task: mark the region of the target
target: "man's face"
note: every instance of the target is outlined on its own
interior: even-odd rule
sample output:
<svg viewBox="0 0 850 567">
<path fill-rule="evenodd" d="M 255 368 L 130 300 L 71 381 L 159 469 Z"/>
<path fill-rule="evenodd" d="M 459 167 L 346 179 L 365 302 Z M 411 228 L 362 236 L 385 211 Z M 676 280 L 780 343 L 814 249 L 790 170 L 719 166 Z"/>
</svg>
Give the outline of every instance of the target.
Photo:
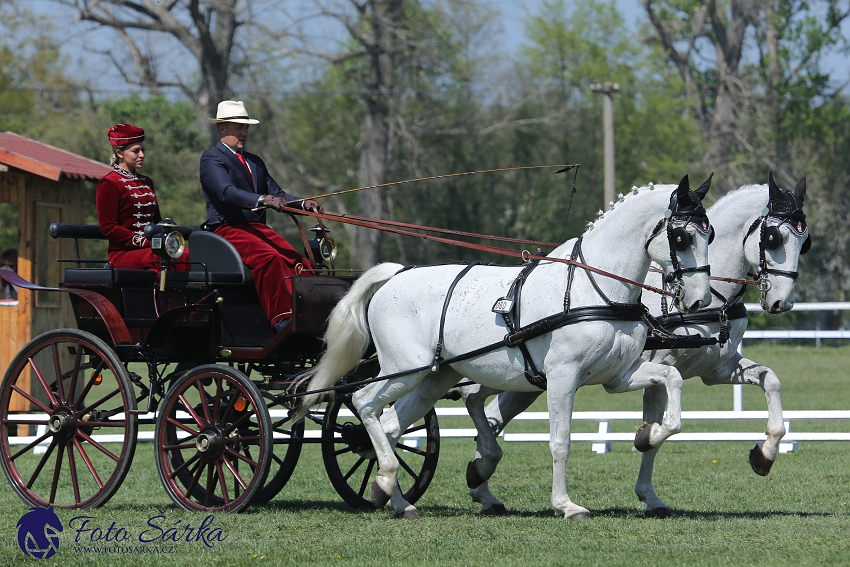
<svg viewBox="0 0 850 567">
<path fill-rule="evenodd" d="M 242 151 L 248 139 L 248 135 L 249 125 L 240 123 L 229 122 L 225 122 L 218 125 L 220 139 L 223 143 L 236 150 Z"/>
</svg>

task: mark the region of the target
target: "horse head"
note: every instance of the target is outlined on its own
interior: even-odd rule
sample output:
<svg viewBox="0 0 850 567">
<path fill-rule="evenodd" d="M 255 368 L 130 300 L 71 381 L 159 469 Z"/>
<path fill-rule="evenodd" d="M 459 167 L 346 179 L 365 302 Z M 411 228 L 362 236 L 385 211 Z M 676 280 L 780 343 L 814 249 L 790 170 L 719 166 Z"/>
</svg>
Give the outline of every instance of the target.
<svg viewBox="0 0 850 567">
<path fill-rule="evenodd" d="M 803 209 L 806 191 L 806 181 L 805 177 L 798 182 L 793 193 L 778 186 L 771 171 L 769 172 L 768 189 L 769 196 L 767 205 L 763 210 L 760 217 L 753 222 L 744 238 L 744 252 L 748 263 L 757 275 L 761 292 L 760 302 L 763 309 L 769 313 L 776 314 L 790 310 L 794 304 L 794 289 L 798 274 L 799 255 L 807 253 L 811 245 L 811 238 L 809 234 Z"/>
<path fill-rule="evenodd" d="M 694 191 L 690 189 L 688 175 L 684 176 L 670 197 L 669 204 L 663 220 L 658 223 L 650 236 L 645 248 L 652 261 L 660 266 L 664 274 L 664 285 L 675 293 L 676 307 L 683 313 L 693 312 L 711 303 L 708 256 L 708 245 L 713 239 L 714 233 L 702 202 L 710 186 L 712 175 Z M 666 238 L 655 238 L 665 232 Z"/>
</svg>

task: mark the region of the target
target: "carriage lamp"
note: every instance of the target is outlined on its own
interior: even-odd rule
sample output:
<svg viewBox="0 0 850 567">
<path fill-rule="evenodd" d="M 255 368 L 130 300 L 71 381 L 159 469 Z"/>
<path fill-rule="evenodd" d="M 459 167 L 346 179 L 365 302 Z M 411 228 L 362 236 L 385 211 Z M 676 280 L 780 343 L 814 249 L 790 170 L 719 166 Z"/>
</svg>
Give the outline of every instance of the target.
<svg viewBox="0 0 850 567">
<path fill-rule="evenodd" d="M 169 229 L 177 226 L 173 220 L 166 218 L 157 224 L 163 227 L 163 232 L 151 238 L 151 249 L 160 256 L 175 259 L 182 255 L 185 248 L 185 240 L 181 233 L 177 231 L 165 232 Z"/>
<path fill-rule="evenodd" d="M 328 261 L 332 266 L 337 252 L 335 240 L 326 234 L 332 231 L 326 227 L 324 229 L 324 237 L 322 228 L 318 223 L 309 229 L 316 235 L 307 241 L 309 245 L 314 257 L 321 264 Z"/>
</svg>

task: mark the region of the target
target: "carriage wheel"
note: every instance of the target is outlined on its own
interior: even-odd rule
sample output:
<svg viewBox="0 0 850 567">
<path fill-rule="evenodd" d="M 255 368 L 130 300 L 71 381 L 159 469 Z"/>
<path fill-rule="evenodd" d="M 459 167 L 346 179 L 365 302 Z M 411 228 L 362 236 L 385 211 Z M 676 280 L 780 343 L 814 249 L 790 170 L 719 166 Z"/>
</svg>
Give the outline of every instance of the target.
<svg viewBox="0 0 850 567">
<path fill-rule="evenodd" d="M 358 509 L 375 509 L 369 494 L 369 488 L 377 473 L 377 461 L 371 441 L 352 404 L 350 395 L 338 396 L 326 411 L 322 437 L 322 451 L 324 463 L 331 483 L 346 503 Z M 431 481 L 437 465 L 440 444 L 438 420 L 433 407 L 424 417 L 408 428 L 396 444 L 396 454 L 399 460 L 398 481 L 405 500 L 413 504 L 423 495 Z M 422 438 L 404 437 L 420 431 L 425 431 L 424 445 Z M 339 416 L 344 409 L 351 412 L 351 417 Z M 419 443 L 415 446 L 410 439 L 419 439 Z"/>
<path fill-rule="evenodd" d="M 253 503 L 258 504 L 267 503 L 281 491 L 293 474 L 299 458 L 303 444 L 305 426 L 303 421 L 292 425 L 290 416 L 272 420 L 273 442 L 274 451 L 271 457 L 270 471 L 265 484 L 255 497 Z"/>
<path fill-rule="evenodd" d="M 247 376 L 235 369 L 220 365 L 202 365 L 188 372 L 176 380 L 163 399 L 156 424 L 155 439 L 155 459 L 160 478 L 171 499 L 183 509 L 192 510 L 239 512 L 249 505 L 264 484 L 270 466 L 272 451 L 272 427 L 269 414 L 260 391 Z"/>
<path fill-rule="evenodd" d="M 97 507 L 109 500 L 124 480 L 134 455 L 137 440 L 138 418 L 127 411 L 136 409 L 134 391 L 126 368 L 108 345 L 90 333 L 74 329 L 60 329 L 46 332 L 29 342 L 11 362 L 0 388 L 0 463 L 14 491 L 27 503 L 34 506 L 76 509 Z"/>
</svg>

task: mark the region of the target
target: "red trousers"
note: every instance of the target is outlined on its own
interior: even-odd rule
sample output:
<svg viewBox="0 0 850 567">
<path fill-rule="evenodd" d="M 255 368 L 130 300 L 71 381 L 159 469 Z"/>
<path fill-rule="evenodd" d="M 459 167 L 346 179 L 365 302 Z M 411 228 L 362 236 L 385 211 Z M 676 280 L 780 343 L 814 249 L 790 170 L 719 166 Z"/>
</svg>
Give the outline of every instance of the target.
<svg viewBox="0 0 850 567">
<path fill-rule="evenodd" d="M 233 244 L 247 266 L 251 269 L 260 302 L 272 326 L 279 320 L 292 317 L 292 276 L 296 274 L 295 266 L 302 263 L 305 268 L 310 268 L 309 263 L 280 235 L 263 223 L 222 223 L 213 230 Z"/>
</svg>

